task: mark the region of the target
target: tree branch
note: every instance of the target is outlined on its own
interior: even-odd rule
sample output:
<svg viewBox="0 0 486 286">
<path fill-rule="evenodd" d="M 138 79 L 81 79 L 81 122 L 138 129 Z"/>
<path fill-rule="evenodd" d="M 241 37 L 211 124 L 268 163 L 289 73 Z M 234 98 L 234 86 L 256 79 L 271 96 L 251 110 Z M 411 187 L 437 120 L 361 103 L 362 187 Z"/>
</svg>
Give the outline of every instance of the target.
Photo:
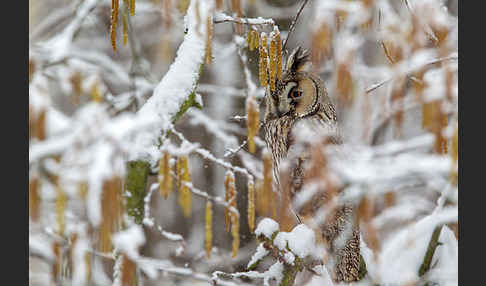
<svg viewBox="0 0 486 286">
<path fill-rule="evenodd" d="M 286 46 L 289 38 L 291 34 L 295 28 L 295 25 L 299 17 L 308 1 L 309 0 L 304 0 L 302 5 L 298 11 L 298 12 L 294 18 L 292 22 L 286 37 L 282 50 L 283 51 L 285 52 L 286 50 Z"/>
<path fill-rule="evenodd" d="M 411 68 L 405 72 L 401 72 L 396 74 L 389 78 L 375 84 L 367 88 L 365 92 L 369 93 L 373 91 L 387 83 L 390 82 L 396 78 L 402 76 L 407 75 L 428 66 L 432 65 L 446 61 L 453 60 L 457 60 L 458 58 L 457 53 L 452 54 L 452 55 L 445 57 L 432 60 L 420 66 Z"/>
<path fill-rule="evenodd" d="M 275 25 L 275 23 L 273 19 L 265 19 L 260 17 L 258 18 L 247 18 L 233 17 L 220 12 L 216 12 L 214 15 L 213 19 L 213 23 L 217 24 L 221 23 L 230 22 L 249 25 Z"/>
<path fill-rule="evenodd" d="M 147 175 L 150 171 L 150 163 L 155 163 L 156 159 L 153 155 L 161 136 L 176 121 L 192 106 L 201 107 L 197 101 L 195 92 L 204 61 L 205 53 L 205 36 L 208 30 L 204 21 L 198 24 L 197 15 L 204 18 L 209 12 L 210 6 L 204 2 L 196 6 L 196 1 L 192 0 L 187 11 L 188 25 L 188 30 L 183 42 L 180 46 L 175 60 L 170 67 L 168 71 L 154 90 L 154 94 L 137 113 L 143 121 L 147 118 L 157 118 L 157 125 L 149 132 L 143 132 L 137 141 L 139 153 L 133 155 L 127 166 L 127 182 L 144 180 L 145 183 L 132 184 L 130 192 L 139 196 L 132 199 L 131 212 L 138 224 L 142 222 L 144 215 L 143 197 L 145 193 Z M 186 79 L 180 79 L 182 75 Z"/>
<path fill-rule="evenodd" d="M 423 276 L 430 268 L 432 259 L 436 249 L 440 244 L 438 240 L 442 229 L 442 225 L 440 225 L 435 228 L 432 234 L 426 253 L 422 264 L 419 270 L 419 276 Z"/>
</svg>

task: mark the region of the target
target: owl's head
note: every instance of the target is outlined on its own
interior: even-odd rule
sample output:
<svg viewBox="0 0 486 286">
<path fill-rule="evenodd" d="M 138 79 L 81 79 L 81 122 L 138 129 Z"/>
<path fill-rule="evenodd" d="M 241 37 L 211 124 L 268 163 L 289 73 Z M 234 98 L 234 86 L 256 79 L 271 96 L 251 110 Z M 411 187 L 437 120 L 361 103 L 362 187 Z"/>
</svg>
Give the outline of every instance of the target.
<svg viewBox="0 0 486 286">
<path fill-rule="evenodd" d="M 289 56 L 281 79 L 276 81 L 276 87 L 274 91 L 267 90 L 267 119 L 284 117 L 287 116 L 294 118 L 302 118 L 314 115 L 321 112 L 331 121 L 335 121 L 335 116 L 334 109 L 327 96 L 323 82 L 318 76 L 310 71 L 311 63 L 309 60 L 309 53 L 297 46 Z"/>
</svg>

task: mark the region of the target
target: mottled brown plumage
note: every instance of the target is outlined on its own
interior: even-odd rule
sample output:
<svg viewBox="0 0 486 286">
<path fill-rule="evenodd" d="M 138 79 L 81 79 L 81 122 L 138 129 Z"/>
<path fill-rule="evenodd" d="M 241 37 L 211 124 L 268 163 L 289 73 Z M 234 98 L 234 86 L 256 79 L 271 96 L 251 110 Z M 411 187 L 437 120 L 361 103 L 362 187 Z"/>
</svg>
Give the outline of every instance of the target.
<svg viewBox="0 0 486 286">
<path fill-rule="evenodd" d="M 291 199 L 300 191 L 307 181 L 314 179 L 310 164 L 312 146 L 304 145 L 296 146 L 298 131 L 308 128 L 311 132 L 310 136 L 318 137 L 327 132 L 331 143 L 341 143 L 337 131 L 337 121 L 335 109 L 327 94 L 323 81 L 315 74 L 309 71 L 308 53 L 297 48 L 290 54 L 281 80 L 277 80 L 275 92 L 271 92 L 267 88 L 266 101 L 266 110 L 264 122 L 265 141 L 272 154 L 273 162 L 273 171 L 277 189 L 281 192 L 288 191 Z M 331 195 L 339 193 L 327 188 L 316 193 L 306 206 L 299 209 L 297 213 L 301 217 L 311 216 L 324 206 L 329 206 L 330 213 L 321 228 L 322 237 L 327 243 L 330 259 L 326 262 L 328 269 L 332 269 L 331 274 L 336 282 L 349 282 L 357 280 L 360 263 L 359 230 L 355 223 L 353 207 L 348 205 L 334 207 L 329 203 Z M 289 161 L 290 170 L 282 177 L 280 173 L 281 163 L 285 160 Z M 320 168 L 325 166 L 324 162 L 320 162 Z"/>
</svg>

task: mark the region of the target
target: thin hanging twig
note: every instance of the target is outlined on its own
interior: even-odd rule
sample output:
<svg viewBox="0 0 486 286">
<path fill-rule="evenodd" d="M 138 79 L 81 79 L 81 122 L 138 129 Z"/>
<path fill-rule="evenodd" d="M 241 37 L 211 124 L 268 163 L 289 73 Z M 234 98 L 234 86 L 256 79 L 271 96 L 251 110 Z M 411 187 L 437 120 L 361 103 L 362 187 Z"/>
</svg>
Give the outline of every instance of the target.
<svg viewBox="0 0 486 286">
<path fill-rule="evenodd" d="M 286 37 L 283 47 L 282 51 L 286 51 L 286 46 L 289 38 L 292 32 L 295 28 L 295 23 L 296 25 L 297 20 L 299 17 L 308 1 L 309 0 L 304 0 L 303 3 L 298 12 L 294 18 L 292 22 Z"/>
</svg>

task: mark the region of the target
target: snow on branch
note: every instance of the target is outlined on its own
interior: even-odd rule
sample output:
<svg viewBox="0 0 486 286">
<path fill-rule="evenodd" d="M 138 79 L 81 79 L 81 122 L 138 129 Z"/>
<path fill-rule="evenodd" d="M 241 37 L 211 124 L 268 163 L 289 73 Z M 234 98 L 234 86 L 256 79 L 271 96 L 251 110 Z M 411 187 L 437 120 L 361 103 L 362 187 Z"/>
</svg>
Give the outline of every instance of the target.
<svg viewBox="0 0 486 286">
<path fill-rule="evenodd" d="M 72 1 L 70 5 L 54 11 L 40 22 L 34 29 L 32 33 L 29 36 L 29 41 L 34 42 L 38 38 L 39 38 L 56 25 L 70 17 L 72 17 L 76 10 L 76 9 L 82 1 Z"/>
<path fill-rule="evenodd" d="M 193 194 L 201 197 L 214 202 L 218 204 L 227 208 L 238 217 L 240 216 L 239 212 L 235 207 L 231 206 L 228 202 L 224 201 L 221 197 L 215 196 L 211 196 L 206 192 L 200 190 L 196 188 L 191 184 L 193 183 L 184 183 L 184 185 L 188 187 Z"/>
<path fill-rule="evenodd" d="M 386 284 L 392 283 L 400 284 L 419 280 L 419 269 L 424 257 L 428 243 L 429 238 L 431 237 L 435 227 L 445 223 L 456 222 L 458 218 L 458 207 L 448 207 L 437 213 L 427 216 L 396 234 L 386 241 L 379 257 L 379 264 L 378 269 L 381 283 Z"/>
<path fill-rule="evenodd" d="M 230 279 L 245 277 L 253 279 L 263 279 L 264 285 L 270 285 L 270 280 L 275 280 L 277 285 L 287 286 L 293 284 L 298 273 L 305 269 L 311 269 L 321 258 L 318 254 L 314 231 L 305 225 L 301 224 L 295 226 L 291 232 L 287 232 L 279 231 L 279 224 L 270 218 L 264 218 L 258 225 L 255 234 L 260 243 L 255 253 L 248 264 L 246 272 L 228 273 L 217 271 L 213 272 L 213 281 L 218 281 L 219 277 Z M 277 261 L 264 272 L 254 271 L 262 260 L 269 255 Z"/>
<path fill-rule="evenodd" d="M 90 12 L 94 10 L 98 4 L 99 0 L 88 0 L 83 2 L 76 10 L 73 20 L 64 29 L 61 33 L 52 38 L 48 42 L 44 43 L 46 48 L 50 49 L 53 62 L 59 61 L 66 57 L 67 54 L 71 48 L 71 44 L 73 41 L 76 34 L 80 29 L 83 22 Z"/>
<path fill-rule="evenodd" d="M 143 230 L 141 226 L 135 224 L 131 226 L 127 229 L 114 234 L 113 238 L 113 242 L 116 247 L 119 251 L 124 253 L 134 260 L 140 257 L 139 250 L 138 250 L 141 246 L 145 244 L 146 239 Z"/>
<path fill-rule="evenodd" d="M 241 174 L 246 176 L 249 178 L 253 178 L 252 173 L 251 175 L 249 171 L 244 168 L 238 166 L 234 166 L 231 164 L 221 159 L 217 158 L 209 151 L 203 148 L 194 148 L 193 151 L 201 156 L 205 159 L 210 160 L 219 165 L 225 168 Z M 188 141 L 187 141 L 183 135 L 172 128 L 172 133 L 173 133 L 182 141 L 187 143 L 185 144 L 192 144 Z"/>
<path fill-rule="evenodd" d="M 243 24 L 250 25 L 274 25 L 275 23 L 273 19 L 265 19 L 261 17 L 255 18 L 247 18 L 233 17 L 220 12 L 216 12 L 214 15 L 213 20 L 214 23 L 219 23 L 230 22 Z"/>
<path fill-rule="evenodd" d="M 157 126 L 150 132 L 146 132 L 140 135 L 137 139 L 137 145 L 140 145 L 144 151 L 133 154 L 130 159 L 133 160 L 143 159 L 154 163 L 158 157 L 159 152 L 157 146 L 159 138 L 163 132 L 167 130 L 172 122 L 184 111 L 191 106 L 198 105 L 195 92 L 201 69 L 205 58 L 206 36 L 207 30 L 206 21 L 202 20 L 208 17 L 212 6 L 206 1 L 196 1 L 191 1 L 185 17 L 185 24 L 187 31 L 183 41 L 178 50 L 176 58 L 165 75 L 155 89 L 153 95 L 139 111 L 138 115 L 142 117 L 149 117 L 157 120 Z"/>
<path fill-rule="evenodd" d="M 238 145 L 238 141 L 236 137 L 226 132 L 226 130 L 230 129 L 237 130 L 238 127 L 227 123 L 218 121 L 211 118 L 201 111 L 196 109 L 188 111 L 188 114 L 191 118 L 189 123 L 195 125 L 202 125 L 207 130 L 211 133 L 219 140 L 225 143 L 228 148 L 233 148 Z"/>
<path fill-rule="evenodd" d="M 154 190 L 158 189 L 159 185 L 158 183 L 153 183 L 150 189 L 150 190 L 144 199 L 144 218 L 142 222 L 145 226 L 149 227 L 153 227 L 155 226 L 154 222 L 154 218 L 150 215 L 150 201 L 152 194 Z M 175 233 L 173 233 L 163 230 L 161 226 L 157 225 L 156 227 L 160 234 L 165 238 L 173 241 L 177 241 L 181 242 L 181 246 L 184 247 L 185 245 L 184 237 L 182 235 Z"/>
</svg>

